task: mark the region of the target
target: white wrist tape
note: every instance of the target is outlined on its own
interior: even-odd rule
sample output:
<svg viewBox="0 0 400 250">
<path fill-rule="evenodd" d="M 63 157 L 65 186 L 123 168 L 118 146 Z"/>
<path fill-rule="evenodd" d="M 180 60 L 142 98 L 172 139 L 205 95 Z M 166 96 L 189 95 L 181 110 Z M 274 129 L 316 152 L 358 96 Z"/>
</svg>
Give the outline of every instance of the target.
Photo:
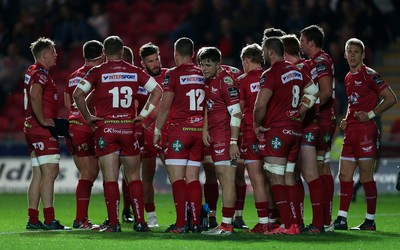
<svg viewBox="0 0 400 250">
<path fill-rule="evenodd" d="M 374 112 L 372 111 L 371 111 L 367 113 L 368 118 L 371 119 L 372 119 L 376 116 Z"/>
<path fill-rule="evenodd" d="M 313 95 L 310 95 L 306 94 L 302 96 L 301 102 L 305 107 L 310 108 L 314 105 L 317 98 Z"/>
<path fill-rule="evenodd" d="M 156 127 L 155 127 L 154 131 L 154 135 L 157 136 L 161 135 L 161 130 Z"/>
<path fill-rule="evenodd" d="M 314 95 L 317 94 L 319 90 L 317 85 L 313 83 L 312 83 L 305 87 L 304 90 L 304 94 L 301 102 L 305 107 L 310 108 L 312 107 L 317 99 L 318 98 Z"/>
<path fill-rule="evenodd" d="M 147 102 L 149 103 L 145 105 L 141 111 L 139 115 L 145 118 L 154 110 L 155 106 L 149 102 Z M 147 106 L 147 110 L 146 108 Z"/>
</svg>

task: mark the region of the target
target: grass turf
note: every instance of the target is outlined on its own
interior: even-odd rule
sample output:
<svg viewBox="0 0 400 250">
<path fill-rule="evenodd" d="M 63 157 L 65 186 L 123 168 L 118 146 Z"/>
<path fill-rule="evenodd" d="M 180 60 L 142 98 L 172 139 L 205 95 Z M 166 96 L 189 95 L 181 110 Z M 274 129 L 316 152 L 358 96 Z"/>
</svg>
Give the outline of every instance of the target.
<svg viewBox="0 0 400 250">
<path fill-rule="evenodd" d="M 100 233 L 96 231 L 83 231 L 77 230 L 61 232 L 57 231 L 29 231 L 24 228 L 27 221 L 26 194 L 0 194 L 0 243 L 1 249 L 47 249 L 51 248 L 74 249 L 104 249 L 108 248 L 119 249 L 294 249 L 298 250 L 305 249 L 309 250 L 314 249 L 400 249 L 400 194 L 387 194 L 379 196 L 376 219 L 377 227 L 377 232 L 341 231 L 319 235 L 267 236 L 255 234 L 251 234 L 238 230 L 231 236 L 209 236 L 198 234 L 175 235 L 162 232 L 175 221 L 175 212 L 171 195 L 156 195 L 156 210 L 160 228 L 155 229 L 150 233 L 139 233 L 132 230 L 132 224 L 122 224 L 122 233 Z M 73 194 L 56 194 L 55 209 L 56 216 L 64 225 L 71 226 L 75 215 L 75 199 Z M 89 216 L 93 223 L 100 224 L 107 217 L 103 194 L 96 194 L 91 197 Z M 356 226 L 364 220 L 366 206 L 360 193 L 357 202 L 351 204 L 348 220 L 349 227 Z M 244 219 L 250 228 L 258 222 L 252 196 L 247 195 L 244 213 Z M 309 199 L 306 196 L 305 207 L 305 222 L 310 224 L 311 218 Z M 333 220 L 336 216 L 338 205 L 338 197 L 334 198 Z M 220 210 L 217 215 L 220 221 L 221 215 Z M 39 216 L 43 222 L 42 210 Z"/>
</svg>

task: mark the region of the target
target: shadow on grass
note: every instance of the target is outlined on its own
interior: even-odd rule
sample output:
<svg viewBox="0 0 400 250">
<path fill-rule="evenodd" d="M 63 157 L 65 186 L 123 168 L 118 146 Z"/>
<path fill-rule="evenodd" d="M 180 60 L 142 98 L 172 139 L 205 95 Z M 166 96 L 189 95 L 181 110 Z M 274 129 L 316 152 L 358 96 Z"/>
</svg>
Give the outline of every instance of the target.
<svg viewBox="0 0 400 250">
<path fill-rule="evenodd" d="M 318 243 L 331 244 L 344 243 L 371 242 L 371 243 L 380 241 L 384 238 L 391 238 L 394 240 L 400 238 L 400 233 L 392 233 L 379 231 L 373 232 L 347 231 L 343 231 L 331 233 L 327 233 L 320 235 L 279 235 L 269 236 L 258 234 L 252 234 L 239 231 L 231 235 L 220 236 L 216 236 L 188 233 L 190 234 L 178 234 L 164 233 L 162 229 L 156 229 L 151 232 L 141 233 L 135 232 L 130 228 L 123 227 L 123 233 L 102 233 L 95 231 L 84 231 L 80 230 L 64 231 L 46 231 L 24 232 L 20 233 L 20 237 L 42 239 L 62 236 L 63 238 L 69 236 L 76 240 L 94 240 L 101 241 L 114 240 L 118 239 L 118 241 L 144 240 L 159 240 L 166 241 L 171 240 L 190 241 L 213 242 L 219 242 L 223 241 L 230 242 L 252 243 L 256 242 L 258 243 L 267 242 Z"/>
</svg>

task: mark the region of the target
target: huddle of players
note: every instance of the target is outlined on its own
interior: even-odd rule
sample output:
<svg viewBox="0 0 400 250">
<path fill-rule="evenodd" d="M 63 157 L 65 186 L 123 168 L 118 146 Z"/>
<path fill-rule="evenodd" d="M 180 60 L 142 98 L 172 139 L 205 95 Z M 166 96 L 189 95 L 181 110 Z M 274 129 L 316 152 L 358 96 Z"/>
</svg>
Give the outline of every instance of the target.
<svg viewBox="0 0 400 250">
<path fill-rule="evenodd" d="M 309 66 L 301 60 L 299 42 L 295 36 L 286 36 L 281 40 L 267 34 L 278 30 L 268 30 L 262 47 L 256 44 L 249 45 L 243 48 L 241 56 L 245 73 L 239 77 L 233 75 L 229 67 L 221 65 L 221 53 L 216 47 L 207 47 L 200 49 L 197 55 L 199 67 L 192 62 L 194 51 L 193 42 L 187 38 L 181 38 L 175 44 L 175 60 L 178 66 L 167 71 L 161 69 L 158 48 L 151 44 L 144 45 L 140 50 L 141 57 L 145 72 L 158 79 L 158 84 L 163 84 L 164 94 L 159 107 L 160 111 L 154 124 L 155 111 L 150 112 L 154 116 L 141 124 L 147 129 L 136 129 L 135 134 L 141 143 L 142 171 L 144 180 L 149 168 L 151 173 L 148 184 L 152 187 L 157 149 L 161 148 L 173 190 L 177 219 L 166 231 L 174 233 L 182 233 L 190 231 L 211 234 L 229 234 L 233 232 L 232 218 L 235 212 L 236 200 L 235 174 L 244 175 L 244 169 L 238 172 L 231 160 L 242 158 L 250 177 L 254 192 L 259 221 L 249 232 L 279 234 L 297 234 L 303 224 L 301 206 L 304 191 L 299 185 L 300 181 L 294 170 L 294 165 L 297 161 L 302 131 L 307 129 L 308 138 L 316 137 L 318 112 L 314 110 L 308 112 L 305 119 L 307 126 L 302 128 L 301 118 L 308 109 L 312 107 L 318 97 L 319 90 L 310 78 L 311 74 L 304 69 Z M 81 173 L 77 189 L 77 214 L 73 227 L 97 229 L 88 219 L 87 209 L 91 186 L 98 172 L 98 167 L 89 178 L 85 178 L 80 166 L 89 166 L 78 162 L 88 156 L 88 148 L 92 150 L 89 155 L 94 158 L 94 143 L 87 148 L 87 139 L 95 137 L 88 133 L 86 139 L 79 143 L 79 128 L 85 123 L 76 106 L 72 105 L 70 119 L 71 125 L 70 132 L 77 148 L 74 152 L 74 158 Z M 222 188 L 222 222 L 220 226 L 210 217 L 210 231 L 200 227 L 200 217 L 202 198 L 201 186 L 198 179 L 200 166 L 204 156 L 203 143 L 206 147 L 206 154 L 211 156 L 214 167 L 211 172 L 218 180 Z M 313 202 L 313 223 L 302 231 L 323 230 L 323 211 L 322 180 L 318 177 L 316 155 L 314 169 L 306 171 L 314 173 L 309 182 L 315 191 L 319 200 Z M 271 57 L 277 57 L 276 62 L 284 62 L 284 48 L 290 48 L 285 42 L 294 44 L 291 53 L 298 56 L 298 61 L 292 61 L 296 67 L 287 62 L 283 66 L 279 65 L 277 73 L 269 69 L 263 75 L 262 60 L 271 63 Z M 75 87 L 80 83 L 91 67 L 86 64 L 85 69 L 80 69 L 73 73 L 69 82 L 69 94 L 73 97 Z M 287 88 L 281 97 L 279 91 L 269 86 L 269 79 L 280 73 Z M 148 92 L 139 86 L 136 97 L 136 110 L 142 110 L 148 98 Z M 154 191 L 150 188 L 145 190 L 152 201 L 145 204 L 149 219 L 155 218 L 154 205 Z M 109 216 L 108 226 L 103 226 L 102 231 L 120 231 L 118 217 Z M 136 231 L 149 231 L 148 227 L 141 215 L 134 211 Z M 159 62 L 154 68 L 147 67 L 146 60 L 149 55 Z M 324 69 L 333 77 L 332 63 L 327 56 L 327 65 Z M 277 212 L 273 213 L 277 206 L 283 227 L 276 223 Z M 186 206 L 190 208 L 192 221 L 188 223 L 186 216 Z M 86 184 L 86 196 L 78 197 L 79 190 Z M 259 90 L 264 88 L 270 90 L 273 95 L 268 92 L 257 98 Z M 310 158 L 309 147 L 304 147 L 306 159 Z M 315 146 L 316 140 L 308 139 L 307 144 Z M 156 49 L 148 55 L 142 53 L 150 48 Z M 268 177 L 263 170 L 262 157 L 266 159 L 264 168 L 268 173 Z M 212 202 L 211 210 L 216 211 L 216 200 Z M 159 144 L 161 134 L 164 134 L 163 145 Z M 77 123 L 74 114 L 80 116 L 81 121 Z M 100 54 L 88 60 L 103 58 Z M 325 225 L 331 225 L 330 216 Z M 255 107 L 262 107 L 259 113 Z M 151 141 L 154 132 L 154 146 Z M 239 139 L 239 129 L 243 134 Z M 333 116 L 328 118 L 334 123 Z M 78 73 L 81 78 L 76 79 Z M 164 131 L 168 127 L 168 134 Z M 272 103 L 278 104 L 275 108 Z M 99 140 L 98 147 L 102 146 Z M 82 206 L 82 200 L 86 201 Z"/>
<path fill-rule="evenodd" d="M 71 75 L 65 94 L 66 105 L 70 108 L 70 133 L 75 147 L 69 146 L 81 175 L 76 192 L 77 211 L 73 227 L 83 229 L 98 229 L 105 232 L 121 232 L 118 215 L 119 203 L 118 175 L 121 163 L 124 171 L 126 201 L 124 207 L 124 220 L 128 221 L 131 203 L 135 220 L 133 229 L 139 232 L 150 231 L 149 227 L 158 226 L 155 212 L 153 182 L 156 155 L 160 157 L 165 164 L 172 187 L 177 219 L 166 231 L 173 233 L 202 232 L 209 235 L 229 234 L 233 232 L 233 218 L 236 209 L 241 220 L 245 190 L 241 192 L 241 207 L 237 207 L 237 190 L 235 179 L 244 179 L 244 167 L 236 168 L 239 158 L 243 159 L 252 184 L 259 222 L 248 232 L 270 234 L 291 234 L 308 233 L 317 234 L 335 229 L 337 223 L 332 223 L 333 178 L 329 166 L 330 143 L 335 130 L 335 108 L 332 59 L 322 50 L 324 35 L 320 27 L 313 25 L 301 30 L 300 41 L 294 36 L 275 29 L 265 29 L 262 45 L 252 44 L 243 48 L 241 55 L 244 74 L 235 77 L 229 66 L 221 65 L 221 53 L 216 47 L 202 47 L 197 54 L 198 66 L 193 63 L 194 43 L 188 38 L 179 38 L 174 45 L 175 67 L 168 70 L 161 68 L 158 47 L 150 43 L 142 46 L 140 50 L 142 70 L 132 65 L 133 57 L 121 61 L 122 56 L 132 54 L 128 48 L 121 54 L 123 43 L 119 37 L 111 36 L 102 44 L 96 41 L 88 41 L 84 46 L 85 65 Z M 92 184 L 101 168 L 103 174 L 105 199 L 107 205 L 108 219 L 102 226 L 91 224 L 87 214 Z M 201 228 L 202 191 L 199 179 L 200 166 L 204 163 L 207 177 L 204 189 L 206 201 L 210 206 L 209 228 Z M 313 217 L 311 225 L 304 227 L 303 216 L 304 189 L 300 177 L 300 172 L 309 186 Z M 218 192 L 217 179 L 222 189 L 222 221 L 220 225 L 216 224 L 215 214 Z M 300 48 L 309 59 L 304 61 L 300 56 Z M 269 64 L 270 68 L 264 72 L 262 61 Z M 144 220 L 144 208 L 147 212 L 149 225 Z M 243 219 L 237 228 L 245 228 Z M 103 63 L 103 49 L 107 61 Z M 187 217 L 187 207 L 192 215 Z M 131 88 L 132 82 L 140 83 Z M 278 216 L 281 224 L 277 223 Z"/>
</svg>

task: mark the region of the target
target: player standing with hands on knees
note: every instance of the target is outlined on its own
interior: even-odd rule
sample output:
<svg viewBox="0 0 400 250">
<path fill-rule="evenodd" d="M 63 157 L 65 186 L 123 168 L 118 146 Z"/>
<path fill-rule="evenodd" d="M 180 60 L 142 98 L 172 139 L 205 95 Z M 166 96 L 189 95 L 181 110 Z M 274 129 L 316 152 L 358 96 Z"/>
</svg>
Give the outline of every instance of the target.
<svg viewBox="0 0 400 250">
<path fill-rule="evenodd" d="M 340 191 L 340 208 L 338 212 L 338 216 L 334 223 L 336 230 L 348 230 L 347 219 L 348 212 L 352 198 L 353 186 L 353 176 L 356 168 L 359 167 L 360 179 L 363 185 L 365 193 L 367 206 L 365 221 L 350 230 L 365 230 L 376 231 L 375 216 L 377 197 L 377 189 L 373 176 L 379 144 L 379 131 L 373 117 L 380 115 L 397 103 L 397 98 L 390 86 L 384 81 L 378 73 L 364 64 L 363 60 L 365 57 L 365 47 L 362 41 L 356 38 L 350 38 L 345 45 L 345 57 L 350 67 L 350 71 L 345 78 L 345 87 L 348 98 L 348 108 L 346 116 L 341 122 L 340 126 L 344 131 L 344 140 L 340 160 L 339 169 Z M 381 101 L 376 105 L 380 97 Z"/>
</svg>

